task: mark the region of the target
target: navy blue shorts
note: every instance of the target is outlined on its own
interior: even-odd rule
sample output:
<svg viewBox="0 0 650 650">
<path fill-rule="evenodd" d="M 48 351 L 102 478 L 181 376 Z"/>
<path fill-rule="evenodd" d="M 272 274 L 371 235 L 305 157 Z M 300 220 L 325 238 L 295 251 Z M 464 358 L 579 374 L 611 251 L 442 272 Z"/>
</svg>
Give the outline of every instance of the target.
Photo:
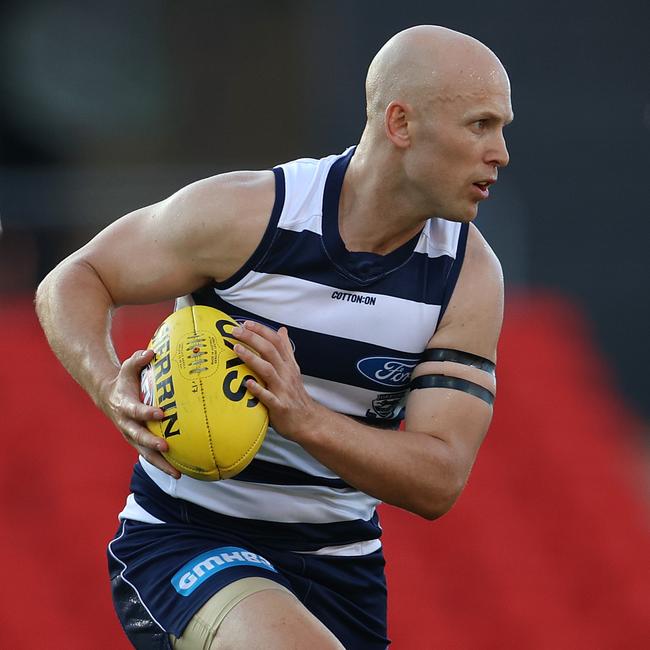
<svg viewBox="0 0 650 650">
<path fill-rule="evenodd" d="M 389 644 L 386 632 L 386 588 L 382 550 L 363 556 L 329 556 L 292 552 L 254 541 L 234 531 L 195 521 L 187 521 L 187 516 L 173 520 L 167 511 L 164 524 L 151 524 L 128 520 L 122 522 L 107 551 L 115 609 L 127 635 L 137 649 L 170 649 L 168 633 L 180 636 L 191 618 L 211 596 L 226 585 L 245 577 L 259 576 L 276 581 L 290 590 L 319 619 L 326 625 L 348 650 L 384 650 Z M 192 506 L 192 512 L 197 513 L 198 506 Z"/>
</svg>

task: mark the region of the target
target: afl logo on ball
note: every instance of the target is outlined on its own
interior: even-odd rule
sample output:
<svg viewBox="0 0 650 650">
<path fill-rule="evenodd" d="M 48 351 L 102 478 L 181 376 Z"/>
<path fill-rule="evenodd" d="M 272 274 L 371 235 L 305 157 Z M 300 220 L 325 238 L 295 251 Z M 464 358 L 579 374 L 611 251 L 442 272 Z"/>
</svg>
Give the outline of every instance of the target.
<svg viewBox="0 0 650 650">
<path fill-rule="evenodd" d="M 412 370 L 417 364 L 417 360 L 381 357 L 368 357 L 361 360 L 357 363 L 357 368 L 360 373 L 369 379 L 384 386 L 397 387 L 405 385 L 409 380 Z"/>
</svg>

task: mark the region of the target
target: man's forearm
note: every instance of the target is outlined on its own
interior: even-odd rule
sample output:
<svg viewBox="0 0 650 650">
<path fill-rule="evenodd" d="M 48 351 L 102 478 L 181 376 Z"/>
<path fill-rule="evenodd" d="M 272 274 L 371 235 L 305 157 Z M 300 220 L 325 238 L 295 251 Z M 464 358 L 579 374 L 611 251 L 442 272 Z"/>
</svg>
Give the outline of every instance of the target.
<svg viewBox="0 0 650 650">
<path fill-rule="evenodd" d="M 247 321 L 231 331 L 240 342 L 234 346 L 234 351 L 265 383 L 250 378 L 246 385 L 249 391 L 267 406 L 272 425 L 282 435 L 299 444 L 318 460 L 352 486 L 377 498 L 430 519 L 440 516 L 450 508 L 462 490 L 481 442 L 489 425 L 492 410 L 485 406 L 476 407 L 464 399 L 451 399 L 446 393 L 409 399 L 407 404 L 406 431 L 390 431 L 372 427 L 335 412 L 318 403 L 307 393 L 287 329 L 283 327 L 276 331 L 254 321 Z"/>
<path fill-rule="evenodd" d="M 53 270 L 41 283 L 36 294 L 36 310 L 46 336 L 55 354 L 74 379 L 86 390 L 95 402 L 99 403 L 102 386 L 117 375 L 120 365 L 110 337 L 111 314 L 114 305 L 109 293 L 92 267 L 80 261 L 65 261 Z"/>
<path fill-rule="evenodd" d="M 349 484 L 385 502 L 403 508 L 428 519 L 435 519 L 449 510 L 464 486 L 467 476 L 450 445 L 442 439 L 423 432 L 379 429 L 358 422 L 321 406 L 319 410 L 319 425 L 313 428 L 309 434 L 295 440 L 321 462 L 335 472 Z"/>
</svg>

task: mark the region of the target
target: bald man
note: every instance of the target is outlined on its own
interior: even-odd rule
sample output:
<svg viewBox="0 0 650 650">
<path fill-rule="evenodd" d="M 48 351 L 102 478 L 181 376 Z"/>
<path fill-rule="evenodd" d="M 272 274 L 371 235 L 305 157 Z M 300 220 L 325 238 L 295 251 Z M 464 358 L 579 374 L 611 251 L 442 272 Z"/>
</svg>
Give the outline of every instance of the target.
<svg viewBox="0 0 650 650">
<path fill-rule="evenodd" d="M 384 501 L 433 521 L 448 511 L 461 493 L 491 419 L 495 388 L 496 347 L 502 321 L 503 285 L 499 262 L 472 222 L 508 157 L 502 130 L 512 119 L 508 76 L 497 57 L 476 39 L 441 27 L 419 26 L 398 33 L 385 44 L 370 65 L 367 80 L 367 123 L 358 146 L 320 160 L 300 159 L 266 171 L 228 173 L 194 183 L 165 200 L 122 217 L 52 271 L 38 289 L 37 308 L 45 332 L 60 360 L 139 453 L 118 533 L 107 549 L 116 611 L 129 638 L 137 648 L 187 648 L 284 650 L 288 648 L 372 650 L 386 647 L 386 591 L 376 505 Z M 269 408 L 271 425 L 262 448 L 249 467 L 233 479 L 208 484 L 179 474 L 161 455 L 168 443 L 150 434 L 143 423 L 164 415 L 139 401 L 139 374 L 153 354 L 140 350 L 120 364 L 109 337 L 110 312 L 118 305 L 148 303 L 169 299 L 218 307 L 238 320 L 236 353 L 265 381 L 265 387 L 250 380 L 246 389 Z"/>
</svg>

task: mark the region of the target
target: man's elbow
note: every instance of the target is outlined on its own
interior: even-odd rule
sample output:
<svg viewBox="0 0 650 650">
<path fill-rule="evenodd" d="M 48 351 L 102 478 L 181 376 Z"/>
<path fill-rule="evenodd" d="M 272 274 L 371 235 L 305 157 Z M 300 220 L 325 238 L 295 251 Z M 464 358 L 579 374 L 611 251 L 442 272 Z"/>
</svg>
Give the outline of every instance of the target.
<svg viewBox="0 0 650 650">
<path fill-rule="evenodd" d="M 77 262 L 74 258 L 70 257 L 62 261 L 41 280 L 35 292 L 34 301 L 35 310 L 41 324 L 47 332 L 47 324 L 51 315 L 59 306 L 62 300 L 74 289 L 78 294 L 80 288 L 85 288 L 89 276 L 85 264 Z"/>
<path fill-rule="evenodd" d="M 39 284 L 36 290 L 34 298 L 34 304 L 36 312 L 40 320 L 42 321 L 46 314 L 48 308 L 50 287 L 52 272 L 52 270 Z"/>
<path fill-rule="evenodd" d="M 432 521 L 441 517 L 450 511 L 458 499 L 464 488 L 465 481 L 459 481 L 443 487 L 439 486 L 429 494 L 429 498 L 418 507 L 415 513 L 427 520 Z"/>
<path fill-rule="evenodd" d="M 47 274 L 40 282 L 35 293 L 34 301 L 36 312 L 41 320 L 46 317 L 51 305 L 56 299 L 56 295 L 58 286 L 61 282 L 61 276 L 65 276 L 66 259 Z"/>
</svg>

